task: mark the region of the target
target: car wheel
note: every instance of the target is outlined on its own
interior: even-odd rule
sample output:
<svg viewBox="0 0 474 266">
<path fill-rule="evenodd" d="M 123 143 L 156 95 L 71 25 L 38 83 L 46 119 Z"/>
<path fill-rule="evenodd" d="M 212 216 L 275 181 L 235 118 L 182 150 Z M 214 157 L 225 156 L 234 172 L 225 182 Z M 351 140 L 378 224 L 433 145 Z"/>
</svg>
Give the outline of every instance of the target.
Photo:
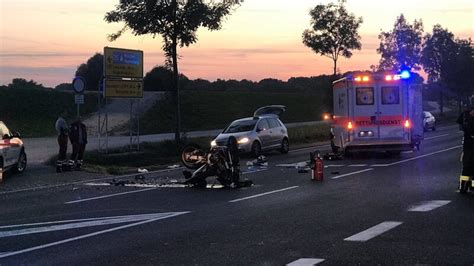
<svg viewBox="0 0 474 266">
<path fill-rule="evenodd" d="M 289 152 L 289 143 L 288 139 L 284 138 L 282 141 L 282 142 L 280 150 L 281 153 L 286 154 Z"/>
<path fill-rule="evenodd" d="M 23 151 L 21 151 L 18 161 L 15 168 L 14 168 L 17 173 L 21 173 L 25 171 L 27 164 L 27 157 L 25 152 Z"/>
<path fill-rule="evenodd" d="M 0 157 L 0 182 L 2 182 L 4 173 L 3 172 L 3 159 L 4 158 Z"/>
<path fill-rule="evenodd" d="M 261 146 L 259 142 L 258 141 L 254 141 L 252 145 L 251 152 L 251 153 L 253 156 L 258 157 L 261 153 Z"/>
</svg>

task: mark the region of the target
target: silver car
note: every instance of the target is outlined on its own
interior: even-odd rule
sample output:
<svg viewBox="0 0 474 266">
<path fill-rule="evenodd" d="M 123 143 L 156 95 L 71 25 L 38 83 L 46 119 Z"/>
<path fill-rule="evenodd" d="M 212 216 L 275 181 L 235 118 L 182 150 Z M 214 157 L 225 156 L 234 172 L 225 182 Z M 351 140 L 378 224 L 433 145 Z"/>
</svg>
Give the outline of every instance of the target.
<svg viewBox="0 0 474 266">
<path fill-rule="evenodd" d="M 288 153 L 289 149 L 289 140 L 287 128 L 285 126 L 278 117 L 286 110 L 286 107 L 282 105 L 271 105 L 260 108 L 256 110 L 253 117 L 251 117 L 235 120 L 228 126 L 211 142 L 211 146 L 225 146 L 229 137 L 233 136 L 237 138 L 239 149 L 241 152 L 250 153 L 255 156 L 260 155 L 263 151 L 278 150 L 282 153 Z"/>
<path fill-rule="evenodd" d="M 424 120 L 423 118 L 424 131 L 428 131 L 430 129 L 434 131 L 436 130 L 435 123 L 436 125 L 436 120 L 434 116 L 429 112 L 428 111 L 424 111 Z"/>
<path fill-rule="evenodd" d="M 0 123 L 0 180 L 1 182 L 3 172 L 11 169 L 17 172 L 21 173 L 26 169 L 27 161 L 25 150 L 23 143 L 18 132 L 13 132 L 13 134 L 1 120 Z"/>
</svg>

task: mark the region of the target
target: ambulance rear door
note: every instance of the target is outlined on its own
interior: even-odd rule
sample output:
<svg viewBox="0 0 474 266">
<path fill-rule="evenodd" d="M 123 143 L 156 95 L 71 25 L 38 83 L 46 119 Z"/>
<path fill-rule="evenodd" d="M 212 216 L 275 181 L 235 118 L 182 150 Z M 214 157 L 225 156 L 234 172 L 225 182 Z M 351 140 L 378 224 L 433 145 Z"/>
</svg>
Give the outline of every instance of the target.
<svg viewBox="0 0 474 266">
<path fill-rule="evenodd" d="M 378 106 L 377 121 L 379 132 L 379 136 L 381 139 L 400 140 L 409 140 L 409 136 L 404 128 L 404 119 L 407 115 L 405 106 L 408 104 L 406 95 L 406 85 L 401 81 L 397 82 L 379 82 L 377 89 L 379 93 L 376 102 Z"/>
<path fill-rule="evenodd" d="M 369 142 L 372 140 L 379 138 L 379 130 L 376 123 L 379 111 L 377 102 L 378 92 L 376 89 L 375 83 L 371 82 L 359 83 L 355 81 L 351 93 L 353 96 L 354 101 L 352 105 L 352 118 L 355 124 L 353 136 L 354 140 L 358 140 L 364 142 Z"/>
</svg>

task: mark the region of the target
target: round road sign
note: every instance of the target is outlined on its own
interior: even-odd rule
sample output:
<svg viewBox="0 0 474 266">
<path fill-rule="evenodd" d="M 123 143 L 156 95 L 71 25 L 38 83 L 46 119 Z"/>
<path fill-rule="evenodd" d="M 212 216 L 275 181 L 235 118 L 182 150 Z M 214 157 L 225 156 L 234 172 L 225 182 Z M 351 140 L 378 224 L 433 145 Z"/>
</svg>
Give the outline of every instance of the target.
<svg viewBox="0 0 474 266">
<path fill-rule="evenodd" d="M 85 82 L 83 78 L 81 77 L 75 77 L 72 82 L 73 88 L 73 90 L 77 93 L 83 93 L 83 92 L 85 88 Z"/>
</svg>

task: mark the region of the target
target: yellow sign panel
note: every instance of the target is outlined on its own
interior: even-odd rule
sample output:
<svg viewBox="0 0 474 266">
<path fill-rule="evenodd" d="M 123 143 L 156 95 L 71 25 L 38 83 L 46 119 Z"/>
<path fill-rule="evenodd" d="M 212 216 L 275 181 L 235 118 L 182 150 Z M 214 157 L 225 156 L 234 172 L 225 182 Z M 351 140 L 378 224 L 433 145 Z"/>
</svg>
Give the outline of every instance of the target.
<svg viewBox="0 0 474 266">
<path fill-rule="evenodd" d="M 135 50 L 131 50 L 118 48 L 104 47 L 104 72 L 106 77 L 136 78 L 143 78 L 143 51 Z"/>
<path fill-rule="evenodd" d="M 105 97 L 122 98 L 143 98 L 143 81 L 127 80 L 105 80 Z"/>
</svg>

